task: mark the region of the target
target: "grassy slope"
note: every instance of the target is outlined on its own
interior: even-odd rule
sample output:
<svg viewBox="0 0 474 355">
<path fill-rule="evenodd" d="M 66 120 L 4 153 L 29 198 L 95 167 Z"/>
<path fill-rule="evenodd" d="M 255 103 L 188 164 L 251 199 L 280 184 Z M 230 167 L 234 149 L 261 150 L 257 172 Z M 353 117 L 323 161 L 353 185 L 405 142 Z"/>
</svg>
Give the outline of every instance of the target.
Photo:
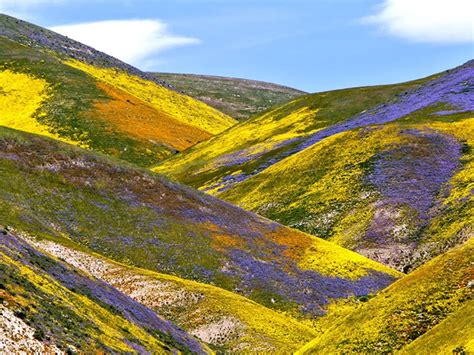
<svg viewBox="0 0 474 355">
<path fill-rule="evenodd" d="M 469 115 L 462 114 L 426 121 L 412 120 L 370 129 L 360 129 L 336 135 L 276 164 L 250 179 L 219 195 L 224 199 L 284 224 L 335 242 L 391 266 L 401 269 L 410 269 L 421 261 L 439 253 L 468 236 L 473 226 L 468 216 L 473 214 L 472 201 L 469 197 L 469 186 L 472 182 L 473 156 L 472 150 L 474 133 L 473 119 L 468 119 Z"/>
<path fill-rule="evenodd" d="M 233 125 L 235 121 L 205 104 L 169 89 L 153 78 L 115 59 L 47 30 L 14 19 L 0 14 L 0 42 L 2 49 L 0 56 L 0 89 L 7 94 L 8 105 L 2 104 L 0 124 L 31 132 L 43 134 L 71 142 L 145 166 L 151 165 L 177 152 L 185 149 Z M 20 112 L 26 97 L 35 99 L 28 112 Z M 21 125 L 11 123 L 21 115 L 22 120 L 29 119 Z M 16 82 L 20 83 L 28 90 L 20 90 Z M 84 58 L 77 53 L 88 53 Z"/>
<path fill-rule="evenodd" d="M 204 189 L 213 194 L 217 193 L 221 190 L 230 188 L 243 179 L 248 178 L 262 167 L 277 161 L 288 152 L 316 132 L 339 122 L 346 120 L 355 115 L 376 105 L 394 98 L 395 96 L 421 84 L 423 81 L 385 86 L 357 88 L 333 91 L 303 96 L 268 112 L 237 125 L 217 136 L 167 160 L 159 164 L 154 170 L 172 177 L 195 188 Z"/>
<path fill-rule="evenodd" d="M 63 241 L 68 238 L 99 253 L 124 263 L 218 286 L 245 296 L 270 308 L 283 310 L 300 317 L 313 317 L 323 314 L 326 305 L 330 300 L 375 292 L 392 282 L 399 274 L 392 270 L 333 244 L 287 228 L 213 198 L 172 183 L 145 170 L 140 170 L 80 149 L 35 136 L 2 129 L 0 143 L 0 200 L 4 208 L 0 210 L 1 219 L 18 230 L 42 237 Z"/>
<path fill-rule="evenodd" d="M 257 349 L 268 352 L 274 351 L 293 352 L 315 337 L 316 333 L 309 328 L 288 316 L 271 310 L 236 294 L 216 287 L 172 276 L 133 267 L 111 261 L 70 242 L 63 245 L 48 240 L 33 240 L 28 238 L 35 246 L 67 261 L 75 267 L 91 274 L 157 312 L 161 316 L 177 324 L 190 333 L 219 350 L 232 351 L 253 351 Z"/>
<path fill-rule="evenodd" d="M 74 269 L 62 262 L 36 250 L 17 237 L 3 230 L 0 234 L 0 298 L 2 302 L 2 322 L 2 340 L 13 341 L 2 351 L 13 352 L 22 350 L 30 352 L 32 348 L 18 349 L 20 342 L 29 336 L 27 331 L 17 335 L 15 329 L 8 327 L 8 312 L 12 312 L 17 321 L 32 333 L 29 343 L 39 347 L 38 351 L 43 352 L 42 346 L 59 349 L 89 353 L 97 351 L 112 352 L 154 351 L 164 353 L 173 350 L 203 352 L 207 349 L 190 336 L 170 323 L 159 318 L 154 312 L 102 282 Z M 13 316 L 9 322 L 16 322 Z"/>
<path fill-rule="evenodd" d="M 393 284 L 348 316 L 337 321 L 321 335 L 301 349 L 298 353 L 389 353 L 402 348 L 402 352 L 415 353 L 425 352 L 436 353 L 436 349 L 451 353 L 456 349 L 472 349 L 473 330 L 472 325 L 472 315 L 469 311 L 472 307 L 472 267 L 474 260 L 474 237 L 467 242 L 432 260 Z M 463 324 L 468 325 L 460 333 L 454 331 Z M 446 328 L 455 320 L 459 321 L 454 328 Z"/>
<path fill-rule="evenodd" d="M 472 203 L 469 197 L 469 187 L 472 182 L 472 120 L 472 86 L 474 62 L 470 62 L 446 73 L 426 80 L 424 84 L 400 95 L 393 100 L 356 115 L 339 124 L 334 122 L 361 109 L 364 102 L 362 95 L 373 104 L 382 91 L 388 97 L 401 87 L 395 86 L 339 91 L 300 98 L 268 114 L 237 126 L 210 140 L 164 162 L 155 169 L 231 202 L 289 226 L 338 243 L 400 270 L 409 270 L 423 261 L 466 239 L 473 227 L 468 217 L 472 210 Z M 302 134 L 302 126 L 311 124 L 311 110 L 315 111 L 321 125 L 333 125 L 307 136 L 302 142 L 291 143 L 291 138 Z M 301 101 L 307 103 L 310 98 L 317 99 L 314 106 L 301 108 L 295 104 Z M 278 116 L 278 110 L 292 114 Z M 278 127 L 287 127 L 279 133 L 274 128 Z"/>
<path fill-rule="evenodd" d="M 245 120 L 274 106 L 284 103 L 304 94 L 302 91 L 291 88 L 270 83 L 250 80 L 214 76 L 186 74 L 156 73 L 155 76 L 169 83 L 184 93 L 199 100 L 240 121 Z"/>
</svg>

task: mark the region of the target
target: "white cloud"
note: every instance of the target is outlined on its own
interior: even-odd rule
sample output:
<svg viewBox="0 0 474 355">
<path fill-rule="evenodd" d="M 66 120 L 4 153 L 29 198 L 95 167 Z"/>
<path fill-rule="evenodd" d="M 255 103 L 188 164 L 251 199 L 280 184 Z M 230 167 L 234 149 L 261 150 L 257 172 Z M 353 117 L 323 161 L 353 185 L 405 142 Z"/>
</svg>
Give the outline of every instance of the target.
<svg viewBox="0 0 474 355">
<path fill-rule="evenodd" d="M 120 20 L 104 21 L 58 26 L 50 28 L 52 30 L 118 58 L 128 63 L 140 66 L 147 63 L 152 55 L 153 55 L 172 48 L 201 43 L 198 39 L 190 37 L 180 36 L 171 34 L 166 23 L 158 20 L 141 20 Z"/>
<path fill-rule="evenodd" d="M 385 0 L 380 7 L 379 12 L 374 15 L 364 18 L 362 22 L 379 25 L 382 31 L 391 35 L 417 42 L 448 43 L 474 42 L 474 0 Z"/>
</svg>

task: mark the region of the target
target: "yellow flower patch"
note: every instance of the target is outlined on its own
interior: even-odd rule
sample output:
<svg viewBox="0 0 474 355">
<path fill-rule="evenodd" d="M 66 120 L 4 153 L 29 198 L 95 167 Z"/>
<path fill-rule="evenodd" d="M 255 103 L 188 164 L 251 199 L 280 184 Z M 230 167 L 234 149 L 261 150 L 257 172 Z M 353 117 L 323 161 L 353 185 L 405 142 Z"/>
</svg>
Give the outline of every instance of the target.
<svg viewBox="0 0 474 355">
<path fill-rule="evenodd" d="M 51 97 L 51 89 L 48 83 L 43 79 L 37 78 L 27 74 L 21 73 L 16 73 L 9 70 L 0 71 L 0 125 L 27 132 L 46 136 L 64 141 L 70 143 L 74 143 L 51 132 L 48 126 L 42 124 L 37 121 L 36 115 L 45 115 L 45 112 L 40 112 L 41 106 Z"/>
</svg>

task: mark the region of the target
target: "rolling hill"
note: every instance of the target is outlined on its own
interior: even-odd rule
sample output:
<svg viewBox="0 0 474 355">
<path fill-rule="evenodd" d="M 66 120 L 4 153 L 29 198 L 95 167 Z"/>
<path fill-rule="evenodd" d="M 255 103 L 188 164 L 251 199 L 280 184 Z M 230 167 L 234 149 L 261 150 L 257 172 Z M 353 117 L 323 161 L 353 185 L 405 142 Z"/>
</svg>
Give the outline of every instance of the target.
<svg viewBox="0 0 474 355">
<path fill-rule="evenodd" d="M 284 224 L 332 241 L 400 270 L 407 271 L 472 235 L 473 225 L 468 216 L 473 213 L 469 187 L 472 182 L 473 92 L 473 61 L 451 71 L 415 82 L 391 86 L 353 89 L 312 95 L 294 101 L 262 116 L 238 125 L 218 136 L 162 163 L 155 170 Z M 388 102 L 375 105 L 376 99 Z"/>
<path fill-rule="evenodd" d="M 346 89 L 307 95 L 290 88 L 248 80 L 188 75 L 146 73 L 105 54 L 43 28 L 0 14 L 0 352 L 69 353 L 392 353 L 417 354 L 473 352 L 474 176 L 474 61 L 427 78 L 400 84 Z"/>
<path fill-rule="evenodd" d="M 432 260 L 379 293 L 348 316 L 336 322 L 322 334 L 301 349 L 298 353 L 332 353 L 336 354 L 349 353 L 392 353 L 396 351 L 407 354 L 440 353 L 449 353 L 468 354 L 474 351 L 473 337 L 474 333 L 473 328 L 474 320 L 472 310 L 474 302 L 472 298 L 473 284 L 472 266 L 474 262 L 474 239 L 472 238 L 463 244 Z"/>
<path fill-rule="evenodd" d="M 118 262 L 216 286 L 234 292 L 272 309 L 283 311 L 300 319 L 317 317 L 325 313 L 325 308 L 330 300 L 365 295 L 378 291 L 400 277 L 400 273 L 334 244 L 288 228 L 214 198 L 169 181 L 148 171 L 50 139 L 0 128 L 0 170 L 2 177 L 0 184 L 0 219 L 15 230 L 58 242 L 73 242 Z"/>
<path fill-rule="evenodd" d="M 149 166 L 212 136 L 232 126 L 235 120 L 197 100 L 172 90 L 169 85 L 114 58 L 51 31 L 5 15 L 0 16 L 0 90 L 6 94 L 1 96 L 0 109 L 0 124 L 33 133 L 41 134 L 111 155 L 144 166 Z"/>
<path fill-rule="evenodd" d="M 203 102 L 216 109 L 239 121 L 243 121 L 273 107 L 296 98 L 305 94 L 305 92 L 284 86 L 253 80 L 214 76 L 203 75 L 164 73 L 154 73 L 155 77 L 165 81 L 184 93 Z"/>
</svg>

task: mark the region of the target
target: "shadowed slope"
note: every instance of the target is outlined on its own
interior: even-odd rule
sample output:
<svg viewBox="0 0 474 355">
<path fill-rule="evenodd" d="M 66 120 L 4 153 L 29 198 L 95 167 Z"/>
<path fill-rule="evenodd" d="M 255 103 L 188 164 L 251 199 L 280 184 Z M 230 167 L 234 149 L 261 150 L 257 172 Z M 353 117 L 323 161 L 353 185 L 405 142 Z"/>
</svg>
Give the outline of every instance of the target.
<svg viewBox="0 0 474 355">
<path fill-rule="evenodd" d="M 245 296 L 271 308 L 285 310 L 296 315 L 313 317 L 322 314 L 329 300 L 374 292 L 386 286 L 398 277 L 399 273 L 354 253 L 314 237 L 292 230 L 221 201 L 173 183 L 153 174 L 46 139 L 2 129 L 0 143 L 0 199 L 4 207 L 0 211 L 1 219 L 19 230 L 47 238 L 54 236 L 58 241 L 68 238 L 93 250 L 121 262 L 218 286 Z"/>
<path fill-rule="evenodd" d="M 185 74 L 163 73 L 154 73 L 155 77 L 164 80 L 186 94 L 199 100 L 240 121 L 243 121 L 274 106 L 284 103 L 304 94 L 302 91 L 287 87 L 270 83 L 258 81 L 225 77 L 202 75 Z"/>
<path fill-rule="evenodd" d="M 390 286 L 347 317 L 335 322 L 333 326 L 298 352 L 301 353 L 389 353 L 398 350 L 409 353 L 419 353 L 414 350 L 436 352 L 436 348 L 453 352 L 457 349 L 472 349 L 473 329 L 472 307 L 474 248 L 474 238 L 470 238 L 467 242 L 432 260 Z M 445 328 L 455 319 L 460 320 L 455 328 Z M 455 329 L 463 323 L 468 326 L 459 333 L 455 333 Z M 434 340 L 433 348 L 427 341 Z M 447 333 L 440 333 L 444 329 Z"/>
<path fill-rule="evenodd" d="M 34 352 L 78 351 L 88 353 L 97 351 L 112 352 L 152 352 L 164 353 L 174 351 L 189 351 L 197 353 L 207 352 L 206 347 L 172 324 L 159 318 L 154 312 L 114 289 L 107 284 L 84 274 L 51 257 L 36 250 L 22 240 L 3 230 L 0 234 L 0 297 L 2 301 L 0 308 L 0 352 L 11 353 L 23 351 Z"/>
</svg>

